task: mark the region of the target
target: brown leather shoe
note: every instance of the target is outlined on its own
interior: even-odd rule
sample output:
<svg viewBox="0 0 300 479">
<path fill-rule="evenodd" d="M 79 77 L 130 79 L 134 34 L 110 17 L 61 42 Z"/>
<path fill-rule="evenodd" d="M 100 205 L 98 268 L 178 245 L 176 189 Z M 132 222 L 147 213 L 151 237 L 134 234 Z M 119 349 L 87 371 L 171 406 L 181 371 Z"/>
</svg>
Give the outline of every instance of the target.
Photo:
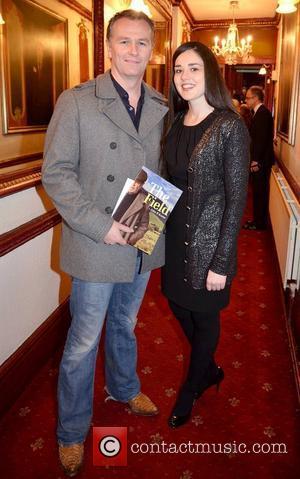
<svg viewBox="0 0 300 479">
<path fill-rule="evenodd" d="M 128 400 L 128 404 L 132 412 L 137 415 L 149 416 L 153 416 L 158 414 L 159 412 L 158 408 L 155 405 L 150 399 L 149 397 L 144 394 L 140 392 L 139 394 L 129 401 Z"/>
<path fill-rule="evenodd" d="M 84 445 L 81 443 L 78 444 L 68 445 L 67 446 L 59 445 L 59 457 L 60 461 L 65 473 L 70 477 L 75 476 L 78 472 L 81 466 L 83 461 L 84 449 Z"/>
</svg>

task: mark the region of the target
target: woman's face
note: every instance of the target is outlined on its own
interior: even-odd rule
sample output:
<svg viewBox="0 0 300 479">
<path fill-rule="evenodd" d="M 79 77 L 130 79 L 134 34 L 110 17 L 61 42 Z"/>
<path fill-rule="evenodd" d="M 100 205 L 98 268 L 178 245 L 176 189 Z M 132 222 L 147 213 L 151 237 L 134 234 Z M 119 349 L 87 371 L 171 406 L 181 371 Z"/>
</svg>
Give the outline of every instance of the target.
<svg viewBox="0 0 300 479">
<path fill-rule="evenodd" d="M 180 54 L 175 61 L 174 72 L 174 83 L 178 93 L 185 101 L 192 101 L 203 97 L 205 90 L 204 65 L 203 61 L 199 55 L 195 51 L 191 49 Z"/>
</svg>

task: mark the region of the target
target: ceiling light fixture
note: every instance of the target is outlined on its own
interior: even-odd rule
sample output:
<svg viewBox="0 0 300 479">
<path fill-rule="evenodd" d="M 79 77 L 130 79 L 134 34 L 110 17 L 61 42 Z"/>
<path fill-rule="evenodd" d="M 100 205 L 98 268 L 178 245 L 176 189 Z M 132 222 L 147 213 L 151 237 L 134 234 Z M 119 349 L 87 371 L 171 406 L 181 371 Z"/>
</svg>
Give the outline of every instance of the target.
<svg viewBox="0 0 300 479">
<path fill-rule="evenodd" d="M 148 6 L 148 5 L 145 4 L 143 0 L 131 0 L 131 2 L 129 8 L 130 9 L 142 12 L 145 13 L 150 19 L 152 16 L 152 15 Z"/>
<path fill-rule="evenodd" d="M 299 0 L 279 0 L 278 3 L 278 7 L 276 8 L 276 12 L 279 13 L 283 14 L 287 14 L 295 12 L 297 9 L 296 4 L 297 4 Z"/>
<path fill-rule="evenodd" d="M 212 50 L 216 56 L 223 56 L 226 64 L 232 65 L 238 63 L 238 57 L 243 57 L 250 54 L 252 50 L 252 36 L 248 35 L 246 39 L 242 38 L 240 42 L 239 37 L 239 33 L 237 25 L 235 22 L 234 11 L 238 5 L 238 1 L 231 1 L 230 4 L 232 11 L 233 18 L 232 22 L 229 26 L 227 34 L 227 38 L 222 38 L 220 45 L 218 36 L 214 38 L 214 45 L 212 46 Z"/>
</svg>

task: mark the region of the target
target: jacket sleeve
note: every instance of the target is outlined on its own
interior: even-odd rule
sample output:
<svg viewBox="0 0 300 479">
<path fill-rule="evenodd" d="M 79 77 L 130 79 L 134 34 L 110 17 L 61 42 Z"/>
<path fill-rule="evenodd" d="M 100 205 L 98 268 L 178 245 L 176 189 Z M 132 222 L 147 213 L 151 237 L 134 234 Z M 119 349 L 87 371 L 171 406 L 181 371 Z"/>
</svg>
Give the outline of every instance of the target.
<svg viewBox="0 0 300 479">
<path fill-rule="evenodd" d="M 260 167 L 268 167 L 269 157 L 270 140 L 272 146 L 273 134 L 273 119 L 271 113 L 266 109 L 265 109 L 255 115 L 259 115 L 259 121 L 255 122 L 254 119 L 251 130 L 251 137 L 254 139 L 251 143 L 251 160 L 257 162 Z"/>
<path fill-rule="evenodd" d="M 235 255 L 237 246 L 237 239 L 240 228 L 240 224 L 246 202 L 247 195 L 249 164 L 249 135 L 246 127 L 242 119 L 237 119 L 234 123 L 226 143 L 223 161 L 224 171 L 225 205 L 217 248 L 209 269 L 218 274 L 227 275 L 232 257 Z"/>
<path fill-rule="evenodd" d="M 42 180 L 44 188 L 52 199 L 58 211 L 66 223 L 74 230 L 97 242 L 103 240 L 114 221 L 111 217 L 102 213 L 83 190 L 78 175 L 80 156 L 80 135 L 78 106 L 72 90 L 67 90 L 60 95 L 47 131 L 44 153 L 44 159 L 42 169 Z"/>
</svg>

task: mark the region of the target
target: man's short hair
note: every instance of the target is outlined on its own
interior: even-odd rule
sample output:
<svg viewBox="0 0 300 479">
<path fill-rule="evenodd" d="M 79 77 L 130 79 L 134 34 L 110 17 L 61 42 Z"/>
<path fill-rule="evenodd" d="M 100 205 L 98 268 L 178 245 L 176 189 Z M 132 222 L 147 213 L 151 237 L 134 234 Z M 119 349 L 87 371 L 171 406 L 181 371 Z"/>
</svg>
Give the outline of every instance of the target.
<svg viewBox="0 0 300 479">
<path fill-rule="evenodd" d="M 248 89 L 251 91 L 252 95 L 257 96 L 257 97 L 261 103 L 262 102 L 264 101 L 264 92 L 262 87 L 258 86 L 252 86 Z"/>
<path fill-rule="evenodd" d="M 153 38 L 155 29 L 154 23 L 145 13 L 140 11 L 136 11 L 132 9 L 128 9 L 116 13 L 109 21 L 107 28 L 106 35 L 107 40 L 109 40 L 111 36 L 112 28 L 115 22 L 122 18 L 126 18 L 132 20 L 144 20 L 149 26 L 151 30 L 152 36 Z"/>
</svg>

